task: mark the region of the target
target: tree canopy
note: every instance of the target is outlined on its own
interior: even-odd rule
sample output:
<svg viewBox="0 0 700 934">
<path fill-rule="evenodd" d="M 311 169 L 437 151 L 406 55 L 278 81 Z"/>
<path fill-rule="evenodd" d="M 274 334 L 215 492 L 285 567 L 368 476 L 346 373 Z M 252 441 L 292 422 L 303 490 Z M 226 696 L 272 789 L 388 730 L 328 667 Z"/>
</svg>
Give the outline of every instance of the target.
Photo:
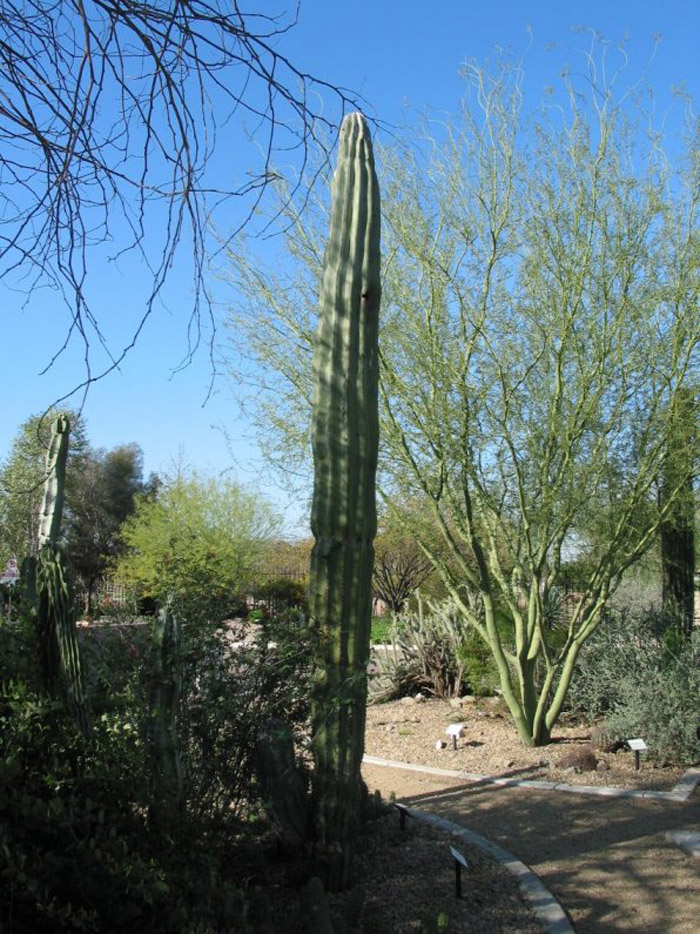
<svg viewBox="0 0 700 934">
<path fill-rule="evenodd" d="M 89 613 L 96 586 L 122 549 L 120 530 L 122 523 L 133 510 L 136 494 L 153 494 L 158 487 L 158 477 L 152 476 L 145 482 L 143 475 L 143 453 L 136 443 L 119 446 L 109 451 L 95 449 L 89 444 L 86 426 L 81 417 L 70 415 L 71 424 L 66 481 L 64 518 L 61 543 Z M 39 549 L 40 508 L 46 472 L 46 461 L 51 435 L 52 418 L 37 415 L 29 418 L 20 427 L 7 458 L 0 465 L 0 563 L 11 557 L 20 562 L 26 557 L 36 557 Z"/>
<path fill-rule="evenodd" d="M 235 610 L 237 602 L 254 580 L 256 564 L 264 546 L 278 529 L 279 523 L 272 509 L 260 496 L 227 479 L 206 478 L 193 473 L 166 477 L 156 496 L 137 497 L 135 510 L 122 527 L 122 539 L 127 549 L 117 562 L 116 574 L 119 579 L 136 588 L 142 596 L 149 596 L 162 603 L 171 598 L 175 610 L 188 620 L 222 618 Z"/>
<path fill-rule="evenodd" d="M 154 495 L 159 485 L 158 477 L 151 476 L 146 482 L 143 476 L 143 453 L 137 444 L 121 445 L 109 451 L 88 449 L 75 482 L 67 519 L 67 555 L 73 572 L 84 596 L 86 613 L 91 613 L 94 590 L 124 549 L 121 533 L 122 525 L 135 508 L 136 496 Z"/>
<path fill-rule="evenodd" d="M 9 558 L 15 558 L 18 562 L 29 555 L 35 557 L 38 551 L 39 515 L 43 488 L 46 477 L 46 458 L 50 443 L 53 418 L 51 412 L 29 417 L 19 428 L 9 453 L 0 464 L 0 562 L 4 563 Z M 71 431 L 66 497 L 69 505 L 75 489 L 76 480 L 85 458 L 88 445 L 84 425 L 80 418 L 70 413 Z"/>
<path fill-rule="evenodd" d="M 664 155 L 658 134 L 640 133 L 634 117 L 640 102 L 598 81 L 593 57 L 581 87 L 569 75 L 539 110 L 524 112 L 521 69 L 505 64 L 493 71 L 465 65 L 466 96 L 457 120 L 428 123 L 406 144 L 381 153 L 384 220 L 383 311 L 380 341 L 382 420 L 379 490 L 398 522 L 403 522 L 440 575 L 466 621 L 488 645 L 497 664 L 502 692 L 525 742 L 545 743 L 560 713 L 581 646 L 602 621 L 605 607 L 626 571 L 657 542 L 660 525 L 697 466 L 696 455 L 675 459 L 686 467 L 658 502 L 668 445 L 682 443 L 674 429 L 676 411 L 693 383 L 698 347 L 698 150 L 692 118 L 683 152 Z M 305 450 L 310 393 L 306 375 L 314 339 L 315 309 L 324 212 L 295 219 L 288 245 L 291 271 L 268 270 L 231 256 L 246 295 L 231 312 L 247 353 L 263 368 L 263 381 L 274 389 L 257 410 L 268 438 L 287 437 L 284 458 Z M 550 608 L 568 561 L 585 558 L 586 572 L 561 628 L 552 626 Z M 419 500 L 423 509 L 407 511 L 403 504 Z"/>
<path fill-rule="evenodd" d="M 427 582 L 434 570 L 433 563 L 419 546 L 411 532 L 407 530 L 406 524 L 399 524 L 393 521 L 390 513 L 380 517 L 374 545 L 375 552 L 373 582 L 374 596 L 383 602 L 392 613 L 399 613 L 412 595 Z"/>
</svg>

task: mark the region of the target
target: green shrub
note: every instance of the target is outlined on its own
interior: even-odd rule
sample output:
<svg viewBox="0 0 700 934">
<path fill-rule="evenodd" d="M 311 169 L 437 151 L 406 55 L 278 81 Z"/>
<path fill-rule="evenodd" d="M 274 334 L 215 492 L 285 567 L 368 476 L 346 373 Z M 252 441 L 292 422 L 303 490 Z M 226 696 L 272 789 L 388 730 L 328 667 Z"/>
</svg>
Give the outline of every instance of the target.
<svg viewBox="0 0 700 934">
<path fill-rule="evenodd" d="M 251 754 L 257 737 L 269 718 L 277 715 L 296 725 L 307 720 L 309 652 L 305 627 L 272 619 L 256 641 L 238 648 L 214 627 L 189 626 L 182 659 L 186 683 L 179 720 L 186 776 L 186 809 L 165 840 L 148 823 L 151 782 L 146 699 L 149 679 L 148 625 L 97 628 L 81 631 L 94 719 L 88 742 L 78 733 L 63 709 L 37 692 L 30 631 L 0 625 L 0 929 L 17 934 L 91 932 L 207 933 L 249 930 L 243 916 L 248 909 L 242 889 L 248 875 L 263 876 L 263 855 L 243 831 L 243 818 L 258 811 Z"/>
<path fill-rule="evenodd" d="M 469 630 L 458 648 L 458 655 L 463 665 L 469 690 L 474 695 L 478 697 L 492 696 L 500 685 L 497 667 L 490 649 L 474 630 Z"/>
<path fill-rule="evenodd" d="M 185 627 L 185 688 L 180 719 L 183 765 L 186 777 L 187 810 L 211 821 L 230 813 L 239 814 L 249 805 L 254 783 L 253 766 L 255 746 L 261 731 L 270 719 L 281 719 L 300 731 L 307 720 L 311 653 L 307 630 L 298 623 L 271 618 L 252 642 L 232 648 L 245 630 L 230 629 L 228 636 L 221 630 Z"/>
<path fill-rule="evenodd" d="M 12 933 L 70 931 L 133 930 L 136 925 L 153 924 L 152 910 L 169 892 L 165 874 L 152 855 L 142 816 L 145 790 L 136 733 L 122 732 L 118 742 L 114 742 L 115 722 L 96 721 L 89 748 L 60 706 L 34 693 L 25 683 L 5 680 L 0 699 L 0 902 L 7 910 L 0 920 L 0 929 L 12 918 Z"/>
<path fill-rule="evenodd" d="M 695 632 L 691 640 L 679 639 L 676 633 L 666 628 L 659 613 L 651 612 L 635 615 L 623 611 L 611 613 L 582 649 L 568 698 L 571 710 L 589 720 L 603 720 L 606 737 L 611 740 L 624 740 L 638 736 L 646 740 L 652 760 L 691 764 L 697 761 L 700 749 L 696 736 L 698 721 L 697 699 L 700 695 L 700 632 Z"/>
<path fill-rule="evenodd" d="M 78 637 L 86 685 L 89 706 L 96 716 L 106 711 L 123 710 L 130 706 L 138 706 L 144 700 L 143 685 L 144 675 L 143 666 L 148 657 L 152 622 L 136 622 L 121 615 L 118 620 L 108 625 L 92 625 L 78 630 Z"/>
<path fill-rule="evenodd" d="M 383 644 L 389 644 L 393 637 L 394 622 L 390 615 L 384 616 L 372 616 L 371 633 L 370 639 L 372 645 Z"/>
<path fill-rule="evenodd" d="M 307 585 L 302 581 L 286 577 L 281 577 L 269 581 L 257 588 L 255 594 L 256 601 L 264 602 L 270 612 L 278 614 L 284 610 L 289 609 L 303 610 L 304 614 L 308 612 L 308 600 Z"/>
</svg>

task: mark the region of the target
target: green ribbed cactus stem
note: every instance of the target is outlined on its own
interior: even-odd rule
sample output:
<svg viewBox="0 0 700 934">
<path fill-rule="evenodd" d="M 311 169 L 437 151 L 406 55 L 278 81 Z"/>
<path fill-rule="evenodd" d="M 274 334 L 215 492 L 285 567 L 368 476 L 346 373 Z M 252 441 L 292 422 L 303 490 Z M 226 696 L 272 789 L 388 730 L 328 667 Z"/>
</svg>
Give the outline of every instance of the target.
<svg viewBox="0 0 700 934">
<path fill-rule="evenodd" d="M 49 543 L 55 545 L 59 541 L 65 497 L 65 481 L 69 446 L 70 424 L 68 417 L 64 414 L 59 414 L 55 420 L 46 460 L 46 472 L 40 516 L 38 539 L 39 548 Z"/>
<path fill-rule="evenodd" d="M 69 443 L 70 423 L 67 415 L 59 415 L 55 420 L 46 461 L 46 472 L 39 525 L 39 552 L 32 569 L 36 575 L 33 582 L 36 601 L 36 615 L 42 674 L 46 689 L 53 696 L 63 695 L 67 705 L 80 729 L 87 734 L 89 723 L 77 637 L 73 595 L 70 578 L 59 542 L 65 495 L 65 482 Z"/>
<path fill-rule="evenodd" d="M 183 795 L 183 779 L 177 723 L 182 687 L 181 630 L 180 623 L 168 602 L 159 612 L 154 622 L 152 636 L 152 666 L 150 700 L 150 729 L 153 775 L 153 791 L 150 810 L 151 823 L 159 832 L 168 829 L 181 810 Z"/>
<path fill-rule="evenodd" d="M 349 114 L 341 127 L 338 162 L 333 180 L 330 228 L 324 263 L 314 364 L 315 391 L 313 417 L 314 489 L 311 522 L 315 542 L 311 559 L 310 618 L 316 642 L 311 700 L 314 767 L 313 792 L 313 823 L 319 872 L 331 891 L 348 885 L 354 839 L 360 822 L 364 790 L 360 768 L 363 754 L 372 597 L 373 541 L 376 531 L 375 481 L 378 449 L 378 316 L 380 301 L 380 201 L 370 136 L 362 114 Z"/>
</svg>

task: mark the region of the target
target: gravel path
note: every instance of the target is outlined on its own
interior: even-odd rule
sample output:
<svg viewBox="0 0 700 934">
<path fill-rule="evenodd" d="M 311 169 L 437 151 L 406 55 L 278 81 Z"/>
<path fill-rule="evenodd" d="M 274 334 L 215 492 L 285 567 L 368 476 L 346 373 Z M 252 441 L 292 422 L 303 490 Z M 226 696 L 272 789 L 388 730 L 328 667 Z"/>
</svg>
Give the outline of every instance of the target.
<svg viewBox="0 0 700 934">
<path fill-rule="evenodd" d="M 700 830 L 700 796 L 698 788 L 687 803 L 607 798 L 489 785 L 465 784 L 420 773 L 367 765 L 363 774 L 370 789 L 378 788 L 386 797 L 393 791 L 398 800 L 455 821 L 508 849 L 535 872 L 565 908 L 577 933 L 642 932 L 651 934 L 696 934 L 700 912 L 698 881 L 700 862 L 667 840 L 666 832 L 677 830 Z"/>
</svg>

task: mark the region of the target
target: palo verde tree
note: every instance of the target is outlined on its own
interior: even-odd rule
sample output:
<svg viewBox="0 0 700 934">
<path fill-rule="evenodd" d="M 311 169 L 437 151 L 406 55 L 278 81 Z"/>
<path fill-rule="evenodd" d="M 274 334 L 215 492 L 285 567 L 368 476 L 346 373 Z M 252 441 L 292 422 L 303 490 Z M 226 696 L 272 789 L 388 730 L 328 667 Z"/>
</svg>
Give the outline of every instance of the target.
<svg viewBox="0 0 700 934">
<path fill-rule="evenodd" d="M 391 223 L 400 244 L 394 260 L 395 316 L 383 371 L 388 490 L 420 490 L 441 530 L 447 560 L 435 562 L 453 599 L 492 652 L 505 698 L 524 743 L 546 744 L 563 706 L 581 646 L 601 623 L 605 606 L 627 569 L 654 545 L 664 516 L 688 479 L 677 476 L 660 510 L 654 499 L 673 427 L 669 415 L 690 374 L 697 343 L 697 235 L 694 222 L 698 180 L 674 180 L 652 150 L 643 164 L 625 115 L 604 87 L 589 105 L 568 83 L 568 111 L 543 112 L 529 123 L 522 118 L 520 84 L 515 71 L 492 76 L 467 67 L 470 94 L 459 127 L 449 134 L 424 174 L 396 163 L 395 216 Z M 549 610 L 566 558 L 585 552 L 589 569 L 560 632 L 548 622 Z M 476 615 L 464 592 L 477 593 L 482 611 Z M 497 622 L 499 613 L 510 624 L 507 636 Z M 436 555 L 416 530 L 426 553 Z"/>
<path fill-rule="evenodd" d="M 0 212 L 4 221 L 0 238 L 0 279 L 27 292 L 47 284 L 63 297 L 68 311 L 66 343 L 81 341 L 87 356 L 86 384 L 119 365 L 154 308 L 181 245 L 188 247 L 194 282 L 189 328 L 190 354 L 197 348 L 204 324 L 212 324 L 204 275 L 210 224 L 220 206 L 229 212 L 233 199 L 248 196 L 244 224 L 275 172 L 276 153 L 284 152 L 286 164 L 297 155 L 301 171 L 322 127 L 333 132 L 351 100 L 345 92 L 310 74 L 284 55 L 284 34 L 295 26 L 296 16 L 263 4 L 261 11 L 244 9 L 237 0 L 191 0 L 166 4 L 152 0 L 35 0 L 29 3 L 0 0 Z M 133 249 L 151 274 L 129 338 L 97 373 L 91 366 L 90 347 L 106 340 L 89 288 L 88 270 L 104 246 L 112 260 Z M 226 170 L 213 175 L 215 150 L 226 145 Z"/>
<path fill-rule="evenodd" d="M 676 411 L 698 355 L 698 149 L 691 125 L 683 152 L 665 156 L 658 135 L 637 132 L 643 99 L 612 93 L 623 77 L 601 85 L 595 46 L 588 55 L 589 71 L 580 88 L 567 73 L 539 110 L 525 114 L 521 68 L 503 64 L 492 73 L 469 63 L 463 67 L 466 94 L 458 120 L 430 124 L 402 148 L 382 152 L 384 251 L 380 384 L 381 439 L 378 490 L 398 521 L 404 523 L 437 571 L 464 618 L 492 652 L 505 700 L 525 744 L 547 744 L 563 705 L 581 647 L 603 621 L 605 607 L 624 575 L 658 540 L 660 528 L 694 471 L 694 456 L 676 458 L 681 467 L 658 498 Z M 233 311 L 242 334 L 247 320 L 257 333 L 246 347 L 275 382 L 277 423 L 287 418 L 299 436 L 309 429 L 303 406 L 309 387 L 299 383 L 313 339 L 302 297 L 318 274 L 318 234 L 308 213 L 293 229 L 290 250 L 299 271 L 269 276 L 237 259 L 248 299 Z M 567 617 L 552 626 L 551 606 L 567 562 L 576 557 L 586 569 Z M 401 507 L 417 499 L 424 507 L 417 515 Z"/>
</svg>

